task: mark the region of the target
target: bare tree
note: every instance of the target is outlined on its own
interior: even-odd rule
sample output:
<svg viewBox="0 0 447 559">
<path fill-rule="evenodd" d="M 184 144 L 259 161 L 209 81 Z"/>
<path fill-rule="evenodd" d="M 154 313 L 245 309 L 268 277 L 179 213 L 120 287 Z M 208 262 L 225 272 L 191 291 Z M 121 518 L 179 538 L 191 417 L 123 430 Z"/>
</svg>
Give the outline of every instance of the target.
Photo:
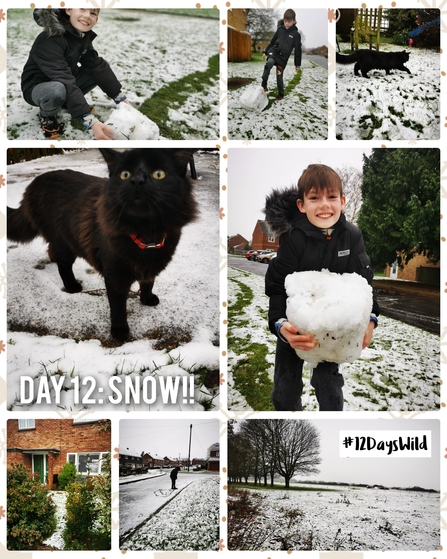
<svg viewBox="0 0 447 559">
<path fill-rule="evenodd" d="M 248 9 L 247 18 L 247 29 L 251 36 L 252 50 L 256 51 L 256 46 L 263 41 L 270 41 L 276 30 L 278 15 L 274 9 Z"/>
<path fill-rule="evenodd" d="M 341 179 L 344 193 L 347 199 L 346 206 L 344 212 L 349 222 L 356 224 L 358 216 L 362 203 L 362 194 L 361 190 L 363 175 L 362 170 L 352 167 L 344 166 L 339 169 L 335 169 Z"/>
</svg>

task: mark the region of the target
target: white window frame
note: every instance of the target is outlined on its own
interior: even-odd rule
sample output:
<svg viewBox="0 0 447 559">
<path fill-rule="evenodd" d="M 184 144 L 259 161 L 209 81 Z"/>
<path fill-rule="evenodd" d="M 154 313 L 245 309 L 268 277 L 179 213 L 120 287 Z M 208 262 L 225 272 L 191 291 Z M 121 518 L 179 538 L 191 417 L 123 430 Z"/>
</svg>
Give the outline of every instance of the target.
<svg viewBox="0 0 447 559">
<path fill-rule="evenodd" d="M 24 430 L 35 429 L 35 419 L 18 419 L 18 430 Z"/>
<path fill-rule="evenodd" d="M 100 475 L 102 471 L 102 464 L 104 457 L 107 453 L 103 452 L 92 451 L 90 452 L 67 452 L 67 458 L 66 456 L 67 463 L 73 463 L 76 467 L 77 473 L 81 475 L 91 475 L 93 476 Z M 79 471 L 80 465 L 87 464 L 88 462 L 91 466 L 90 471 Z M 100 457 L 96 460 L 92 461 L 91 457 L 97 455 Z M 91 460 L 85 460 L 80 460 L 80 457 L 89 457 Z M 93 471 L 96 469 L 96 463 L 98 466 L 97 471 Z M 69 458 L 74 457 L 71 459 Z"/>
<path fill-rule="evenodd" d="M 268 238 L 268 242 L 270 243 L 274 243 L 276 238 L 274 235 L 269 235 Z"/>
</svg>

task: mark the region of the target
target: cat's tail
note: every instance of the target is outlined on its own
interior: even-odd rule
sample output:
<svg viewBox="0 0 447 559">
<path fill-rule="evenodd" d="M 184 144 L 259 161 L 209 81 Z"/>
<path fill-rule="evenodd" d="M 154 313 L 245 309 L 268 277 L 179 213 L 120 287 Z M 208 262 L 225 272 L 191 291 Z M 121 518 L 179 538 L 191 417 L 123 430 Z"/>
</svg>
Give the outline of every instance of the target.
<svg viewBox="0 0 447 559">
<path fill-rule="evenodd" d="M 336 52 L 336 62 L 342 64 L 351 64 L 357 61 L 358 57 L 358 53 L 357 51 L 352 54 L 348 55 L 343 55 Z"/>
<path fill-rule="evenodd" d="M 38 236 L 38 232 L 26 215 L 22 207 L 15 209 L 7 207 L 7 238 L 16 242 L 26 243 L 31 242 L 34 238 Z"/>
</svg>

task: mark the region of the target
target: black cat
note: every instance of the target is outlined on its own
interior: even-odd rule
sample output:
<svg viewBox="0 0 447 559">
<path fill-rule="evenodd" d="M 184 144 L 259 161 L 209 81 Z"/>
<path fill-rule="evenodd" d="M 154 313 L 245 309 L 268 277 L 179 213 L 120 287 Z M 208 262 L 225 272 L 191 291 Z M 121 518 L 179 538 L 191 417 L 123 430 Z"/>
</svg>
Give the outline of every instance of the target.
<svg viewBox="0 0 447 559">
<path fill-rule="evenodd" d="M 41 235 L 48 243 L 49 258 L 56 263 L 66 291 L 70 293 L 82 292 L 82 286 L 74 277 L 72 266 L 77 257 L 82 257 L 104 277 L 111 314 L 111 334 L 122 342 L 129 334 L 126 305 L 129 290 L 134 280 L 140 283 L 140 300 L 145 305 L 158 305 L 159 299 L 152 291 L 155 278 L 169 263 L 178 244 L 183 226 L 197 217 L 197 207 L 192 190 L 192 182 L 186 176 L 186 170 L 195 149 L 149 148 L 118 152 L 111 149 L 100 149 L 109 169 L 109 179 L 100 178 L 68 169 L 48 172 L 37 177 L 28 186 L 18 209 L 8 208 L 7 237 L 13 241 L 26 243 Z"/>
<path fill-rule="evenodd" d="M 410 70 L 403 64 L 409 60 L 409 53 L 405 51 L 397 52 L 378 52 L 374 50 L 361 49 L 350 55 L 342 55 L 336 52 L 336 62 L 342 64 L 350 64 L 356 62 L 354 69 L 355 76 L 359 76 L 359 69 L 365 79 L 370 77 L 366 74 L 373 69 L 381 69 L 385 70 L 387 75 L 390 74 L 391 69 L 401 70 L 411 74 Z"/>
</svg>

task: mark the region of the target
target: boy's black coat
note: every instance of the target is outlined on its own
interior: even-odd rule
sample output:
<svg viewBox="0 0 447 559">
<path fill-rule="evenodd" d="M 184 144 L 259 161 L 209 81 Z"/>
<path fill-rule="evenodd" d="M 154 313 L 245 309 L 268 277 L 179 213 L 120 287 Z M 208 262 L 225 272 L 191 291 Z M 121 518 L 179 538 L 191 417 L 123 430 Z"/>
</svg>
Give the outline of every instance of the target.
<svg viewBox="0 0 447 559">
<path fill-rule="evenodd" d="M 270 48 L 276 45 L 277 49 L 273 57 L 277 65 L 284 67 L 286 67 L 288 60 L 293 49 L 295 49 L 294 59 L 295 63 L 295 67 L 301 67 L 301 36 L 297 29 L 296 25 L 292 25 L 288 30 L 283 25 L 278 28 L 264 52 L 267 56 Z"/>
<path fill-rule="evenodd" d="M 265 279 L 266 294 L 270 297 L 269 314 L 269 326 L 271 331 L 276 334 L 274 325 L 277 320 L 286 317 L 286 301 L 287 297 L 284 286 L 284 280 L 287 275 L 297 271 L 319 271 L 323 269 L 338 273 L 356 273 L 363 276 L 371 285 L 374 273 L 370 266 L 370 260 L 365 251 L 363 239 L 360 229 L 346 220 L 343 213 L 335 226 L 330 241 L 326 240 L 321 230 L 310 223 L 305 215 L 299 211 L 296 205 L 297 188 L 284 190 L 275 190 L 266 200 L 265 210 L 267 223 L 272 233 L 281 238 L 277 257 L 271 260 Z M 372 313 L 379 314 L 379 307 L 374 296 Z"/>
<path fill-rule="evenodd" d="M 33 105 L 31 95 L 33 87 L 40 83 L 50 81 L 57 81 L 65 84 L 67 96 L 67 109 L 73 118 L 78 118 L 90 112 L 90 106 L 86 101 L 82 92 L 76 84 L 76 76 L 79 72 L 78 61 L 81 65 L 83 70 L 91 73 L 97 85 L 109 96 L 113 98 L 121 92 L 121 85 L 108 64 L 92 47 L 92 43 L 96 36 L 92 29 L 82 36 L 69 22 L 65 10 L 51 9 L 35 9 L 34 14 L 35 21 L 45 29 L 36 39 L 32 47 L 27 61 L 22 72 L 21 85 L 24 98 L 29 104 Z"/>
</svg>

